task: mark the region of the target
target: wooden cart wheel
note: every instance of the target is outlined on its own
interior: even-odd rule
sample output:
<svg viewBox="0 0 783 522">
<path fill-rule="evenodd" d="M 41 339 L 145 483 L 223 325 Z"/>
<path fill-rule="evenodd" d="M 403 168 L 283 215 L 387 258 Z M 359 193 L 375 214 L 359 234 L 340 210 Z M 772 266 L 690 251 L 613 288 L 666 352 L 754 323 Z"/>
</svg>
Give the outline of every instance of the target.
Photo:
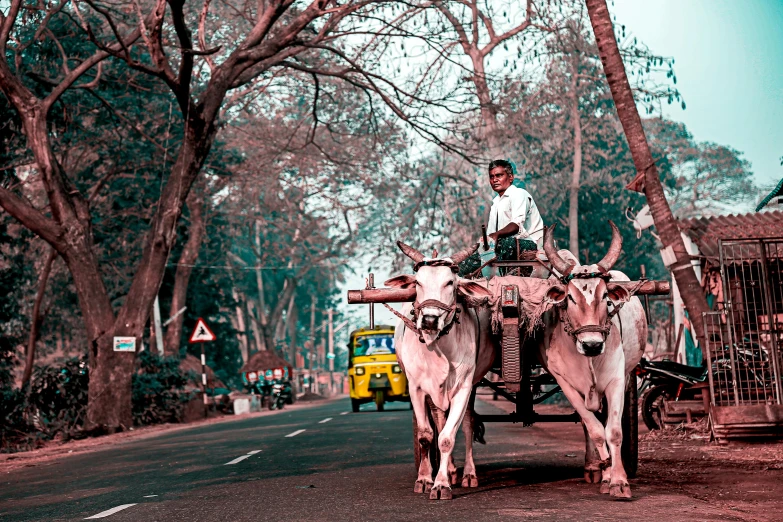
<svg viewBox="0 0 783 522">
<path fill-rule="evenodd" d="M 636 376 L 632 373 L 627 376 L 622 422 L 623 438 L 621 449 L 623 464 L 628 478 L 635 478 L 638 471 L 638 396 L 636 384 Z"/>
</svg>

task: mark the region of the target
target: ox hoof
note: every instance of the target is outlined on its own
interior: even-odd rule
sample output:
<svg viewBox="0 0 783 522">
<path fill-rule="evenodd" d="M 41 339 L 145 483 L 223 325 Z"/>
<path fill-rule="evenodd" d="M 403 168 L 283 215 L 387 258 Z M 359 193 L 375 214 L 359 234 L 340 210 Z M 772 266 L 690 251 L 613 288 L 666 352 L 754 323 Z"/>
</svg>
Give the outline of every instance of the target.
<svg viewBox="0 0 783 522">
<path fill-rule="evenodd" d="M 584 479 L 586 483 L 595 484 L 599 483 L 602 478 L 602 471 L 599 469 L 584 469 Z"/>
<path fill-rule="evenodd" d="M 461 484 L 463 488 L 473 488 L 478 487 L 478 481 L 476 476 L 471 474 L 463 476 L 462 484 Z"/>
<path fill-rule="evenodd" d="M 622 500 L 623 499 L 628 499 L 632 498 L 631 489 L 628 483 L 619 483 L 615 484 L 611 484 L 609 493 L 611 497 Z"/>
<path fill-rule="evenodd" d="M 414 493 L 425 493 L 430 491 L 432 487 L 432 482 L 428 482 L 423 480 L 417 480 L 414 486 Z"/>
<path fill-rule="evenodd" d="M 609 494 L 610 492 L 610 482 L 607 480 L 602 480 L 600 486 L 600 493 L 603 494 Z"/>
<path fill-rule="evenodd" d="M 430 492 L 430 500 L 452 500 L 452 489 L 448 486 L 433 486 Z"/>
<path fill-rule="evenodd" d="M 458 482 L 458 475 L 456 470 L 454 471 L 450 471 L 449 474 L 449 482 L 452 486 L 457 484 Z"/>
</svg>

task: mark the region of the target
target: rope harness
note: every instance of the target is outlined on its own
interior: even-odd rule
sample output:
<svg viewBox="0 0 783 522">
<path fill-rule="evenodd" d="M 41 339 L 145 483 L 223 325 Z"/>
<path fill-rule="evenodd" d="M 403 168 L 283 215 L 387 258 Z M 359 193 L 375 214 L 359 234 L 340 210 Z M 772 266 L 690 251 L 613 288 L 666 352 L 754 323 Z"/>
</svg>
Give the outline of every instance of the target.
<svg viewBox="0 0 783 522">
<path fill-rule="evenodd" d="M 611 330 L 612 320 L 620 311 L 627 301 L 623 301 L 616 303 L 607 299 L 607 305 L 612 304 L 612 309 L 608 311 L 606 320 L 601 325 L 585 325 L 578 328 L 574 328 L 568 313 L 566 299 L 558 305 L 559 311 L 559 318 L 563 326 L 563 330 L 568 334 L 576 341 L 578 335 L 585 333 L 600 333 L 605 341 Z M 595 272 L 572 274 L 571 271 L 575 266 L 570 264 L 567 273 L 559 280 L 567 287 L 570 282 L 575 279 L 588 279 L 599 278 L 608 283 L 612 276 L 602 267 L 598 266 L 599 271 Z M 644 284 L 645 280 L 639 280 L 635 286 L 627 290 L 629 294 L 629 298 L 636 294 L 640 287 Z M 622 323 L 620 322 L 621 336 L 622 334 Z"/>
<path fill-rule="evenodd" d="M 413 303 L 413 307 L 410 313 L 413 317 L 412 320 L 404 316 L 385 303 L 382 304 L 395 315 L 402 320 L 407 327 L 417 334 L 421 343 L 425 343 L 422 331 L 417 326 L 419 316 L 423 308 L 436 308 L 446 312 L 446 324 L 439 330 L 435 341 L 448 334 L 454 325 L 460 323 L 459 316 L 461 311 L 461 307 L 457 302 L 456 289 L 452 306 L 435 299 L 428 299 L 420 303 L 417 301 Z M 414 264 L 414 272 L 417 272 L 422 266 L 447 267 L 454 273 L 458 273 L 459 267 L 453 261 L 446 259 L 425 259 Z"/>
</svg>

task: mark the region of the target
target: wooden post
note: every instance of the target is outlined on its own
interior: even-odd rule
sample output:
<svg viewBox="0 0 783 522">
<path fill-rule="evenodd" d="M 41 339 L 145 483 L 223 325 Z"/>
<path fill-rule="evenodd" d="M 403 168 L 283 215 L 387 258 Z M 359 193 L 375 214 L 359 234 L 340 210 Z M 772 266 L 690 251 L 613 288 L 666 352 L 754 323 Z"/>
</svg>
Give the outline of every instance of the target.
<svg viewBox="0 0 783 522">
<path fill-rule="evenodd" d="M 206 388 L 207 380 L 205 358 L 205 353 L 204 344 L 202 341 L 201 346 L 201 358 L 202 380 L 202 392 L 203 396 L 204 410 L 205 418 L 209 417 L 208 416 L 208 398 L 206 394 Z"/>
<path fill-rule="evenodd" d="M 375 329 L 374 308 L 374 304 L 370 302 L 369 309 L 369 323 L 370 329 Z M 367 289 L 374 289 L 374 274 L 369 272 L 367 283 Z"/>
<path fill-rule="evenodd" d="M 416 296 L 416 288 L 370 288 L 362 290 L 348 290 L 347 295 L 348 304 L 390 303 L 399 302 L 413 302 Z M 666 281 L 649 280 L 644 282 L 636 291 L 636 295 L 667 295 L 670 291 L 670 283 Z M 633 281 L 615 281 L 617 285 L 631 288 L 635 287 L 637 282 Z"/>
<path fill-rule="evenodd" d="M 649 296 L 646 294 L 644 294 L 645 314 L 648 326 L 651 321 L 651 317 L 649 307 Z M 644 264 L 641 264 L 640 268 L 641 274 L 641 279 L 646 281 L 646 268 Z"/>
</svg>

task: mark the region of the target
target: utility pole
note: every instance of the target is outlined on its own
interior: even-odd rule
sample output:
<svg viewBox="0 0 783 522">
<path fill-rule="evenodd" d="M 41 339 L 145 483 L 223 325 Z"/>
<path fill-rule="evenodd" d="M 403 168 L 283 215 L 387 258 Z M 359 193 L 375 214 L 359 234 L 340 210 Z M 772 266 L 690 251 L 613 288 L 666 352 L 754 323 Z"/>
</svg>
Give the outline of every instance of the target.
<svg viewBox="0 0 783 522">
<path fill-rule="evenodd" d="M 154 302 L 153 313 L 153 322 L 154 334 L 157 350 L 159 356 L 164 356 L 163 337 L 162 333 L 160 309 L 158 296 L 156 295 Z"/>
<path fill-rule="evenodd" d="M 308 362 L 307 365 L 309 372 L 310 386 L 311 392 L 313 392 L 314 366 L 314 358 L 313 356 L 316 352 L 315 327 L 316 299 L 315 294 L 311 294 L 310 333 L 310 348 L 307 355 Z"/>
<path fill-rule="evenodd" d="M 329 361 L 329 381 L 330 393 L 333 392 L 333 388 L 334 356 L 334 346 L 333 311 L 334 310 L 330 309 L 326 312 L 328 313 L 328 355 L 327 357 Z"/>
<path fill-rule="evenodd" d="M 334 371 L 334 339 L 333 310 L 329 308 L 328 313 L 328 345 L 329 371 L 332 372 Z"/>
</svg>

